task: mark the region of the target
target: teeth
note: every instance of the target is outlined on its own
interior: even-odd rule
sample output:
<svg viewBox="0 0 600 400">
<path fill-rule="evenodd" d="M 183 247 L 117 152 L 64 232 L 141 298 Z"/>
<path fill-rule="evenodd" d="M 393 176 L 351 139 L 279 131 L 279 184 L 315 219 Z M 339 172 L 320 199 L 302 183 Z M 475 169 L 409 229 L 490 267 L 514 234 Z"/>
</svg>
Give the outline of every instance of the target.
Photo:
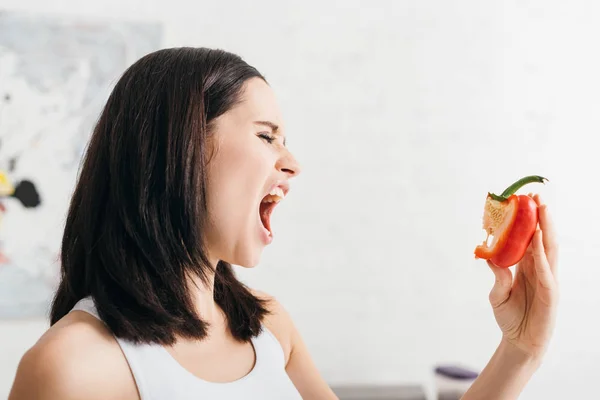
<svg viewBox="0 0 600 400">
<path fill-rule="evenodd" d="M 267 196 L 263 199 L 263 202 L 270 203 L 276 202 L 275 203 L 279 202 L 285 198 L 285 195 L 283 191 L 284 190 L 279 187 L 275 187 L 275 188 L 271 190 Z"/>
<path fill-rule="evenodd" d="M 271 195 L 269 194 L 264 198 L 263 203 L 271 203 L 276 202 L 276 203 L 282 200 L 282 198 L 275 195 Z"/>
<path fill-rule="evenodd" d="M 284 195 L 283 189 L 282 189 L 279 187 L 275 187 L 274 190 L 273 188 L 269 194 L 271 195 L 280 197 L 282 200 L 285 196 Z"/>
</svg>

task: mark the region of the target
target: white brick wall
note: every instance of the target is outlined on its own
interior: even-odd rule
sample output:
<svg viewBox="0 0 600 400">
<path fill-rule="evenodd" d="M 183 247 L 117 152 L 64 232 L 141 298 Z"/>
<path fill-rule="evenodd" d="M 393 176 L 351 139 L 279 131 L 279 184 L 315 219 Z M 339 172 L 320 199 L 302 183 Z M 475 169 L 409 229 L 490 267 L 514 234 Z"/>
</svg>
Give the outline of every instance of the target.
<svg viewBox="0 0 600 400">
<path fill-rule="evenodd" d="M 240 272 L 243 278 L 277 296 L 293 315 L 324 376 L 331 382 L 420 382 L 430 385 L 432 366 L 438 362 L 458 362 L 482 369 L 500 338 L 486 299 L 494 278 L 485 265 L 472 259 L 472 249 L 481 238 L 480 217 L 485 192 L 499 190 L 524 174 L 541 174 L 551 179 L 550 185 L 530 187 L 542 193 L 554 212 L 562 244 L 561 275 L 562 301 L 558 326 L 546 362 L 528 386 L 521 399 L 591 398 L 600 374 L 600 323 L 598 317 L 600 271 L 596 250 L 600 241 L 600 213 L 595 203 L 600 194 L 594 173 L 599 171 L 598 148 L 600 89 L 598 45 L 600 6 L 594 0 L 565 2 L 544 0 L 491 2 L 427 0 L 398 2 L 364 1 L 238 2 L 234 5 L 218 2 L 107 0 L 99 2 L 23 0 L 2 0 L 7 9 L 114 18 L 156 19 L 165 23 L 165 46 L 215 46 L 237 52 L 264 72 L 278 93 L 286 116 L 290 144 L 305 168 L 273 219 L 277 237 L 258 269 Z M 19 357 L 44 330 L 44 321 L 0 323 L 0 398 L 8 392 Z"/>
</svg>

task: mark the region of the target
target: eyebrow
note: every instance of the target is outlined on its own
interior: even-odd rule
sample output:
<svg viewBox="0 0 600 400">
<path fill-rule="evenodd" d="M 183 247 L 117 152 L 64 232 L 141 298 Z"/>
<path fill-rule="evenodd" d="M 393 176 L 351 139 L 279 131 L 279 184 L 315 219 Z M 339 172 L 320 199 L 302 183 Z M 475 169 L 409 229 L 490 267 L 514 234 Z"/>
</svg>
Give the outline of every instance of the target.
<svg viewBox="0 0 600 400">
<path fill-rule="evenodd" d="M 254 121 L 255 124 L 264 126 L 268 127 L 272 130 L 273 134 L 275 134 L 283 137 L 283 144 L 285 147 L 286 143 L 286 139 L 285 136 L 281 135 L 279 130 L 279 126 L 276 124 L 270 121 L 265 120 L 262 120 L 258 121 Z"/>
</svg>

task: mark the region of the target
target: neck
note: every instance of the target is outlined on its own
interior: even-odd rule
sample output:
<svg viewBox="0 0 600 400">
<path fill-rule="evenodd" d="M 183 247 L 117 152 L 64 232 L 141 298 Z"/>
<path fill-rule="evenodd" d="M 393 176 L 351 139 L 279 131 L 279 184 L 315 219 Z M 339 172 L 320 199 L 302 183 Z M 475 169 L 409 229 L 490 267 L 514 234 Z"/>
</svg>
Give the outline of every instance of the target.
<svg viewBox="0 0 600 400">
<path fill-rule="evenodd" d="M 214 300 L 214 291 L 215 269 L 212 271 L 207 271 L 206 281 L 204 282 L 198 277 L 194 277 L 190 279 L 190 292 L 196 311 L 202 320 L 206 322 L 210 325 L 210 330 L 220 327 L 224 322 L 225 320 L 223 312 Z"/>
</svg>

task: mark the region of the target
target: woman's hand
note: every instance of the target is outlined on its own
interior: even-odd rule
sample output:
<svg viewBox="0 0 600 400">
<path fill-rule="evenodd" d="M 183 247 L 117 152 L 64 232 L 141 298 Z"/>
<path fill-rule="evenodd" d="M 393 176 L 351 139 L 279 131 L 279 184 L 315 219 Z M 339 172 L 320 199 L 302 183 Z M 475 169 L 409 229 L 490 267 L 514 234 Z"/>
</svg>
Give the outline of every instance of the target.
<svg viewBox="0 0 600 400">
<path fill-rule="evenodd" d="M 539 365 L 549 342 L 554 326 L 558 300 L 558 292 L 556 276 L 558 249 L 554 228 L 547 208 L 536 194 L 533 198 L 538 205 L 540 229 L 536 231 L 525 255 L 517 265 L 514 281 L 511 269 L 498 267 L 487 261 L 495 275 L 496 280 L 489 297 L 497 322 L 503 333 L 503 339 L 487 365 L 462 398 L 462 400 L 512 400 L 517 399 L 523 388 Z"/>
<path fill-rule="evenodd" d="M 496 320 L 503 333 L 503 341 L 512 346 L 528 358 L 539 362 L 545 352 L 553 331 L 555 321 L 558 299 L 558 287 L 556 278 L 558 247 L 554 227 L 546 205 L 542 203 L 539 196 L 535 194 L 534 199 L 538 205 L 539 217 L 539 228 L 535 233 L 531 243 L 524 257 L 517 265 L 514 281 L 511 269 L 497 267 L 488 261 L 490 267 L 495 274 L 496 280 L 489 297 L 490 302 L 493 308 Z"/>
</svg>

